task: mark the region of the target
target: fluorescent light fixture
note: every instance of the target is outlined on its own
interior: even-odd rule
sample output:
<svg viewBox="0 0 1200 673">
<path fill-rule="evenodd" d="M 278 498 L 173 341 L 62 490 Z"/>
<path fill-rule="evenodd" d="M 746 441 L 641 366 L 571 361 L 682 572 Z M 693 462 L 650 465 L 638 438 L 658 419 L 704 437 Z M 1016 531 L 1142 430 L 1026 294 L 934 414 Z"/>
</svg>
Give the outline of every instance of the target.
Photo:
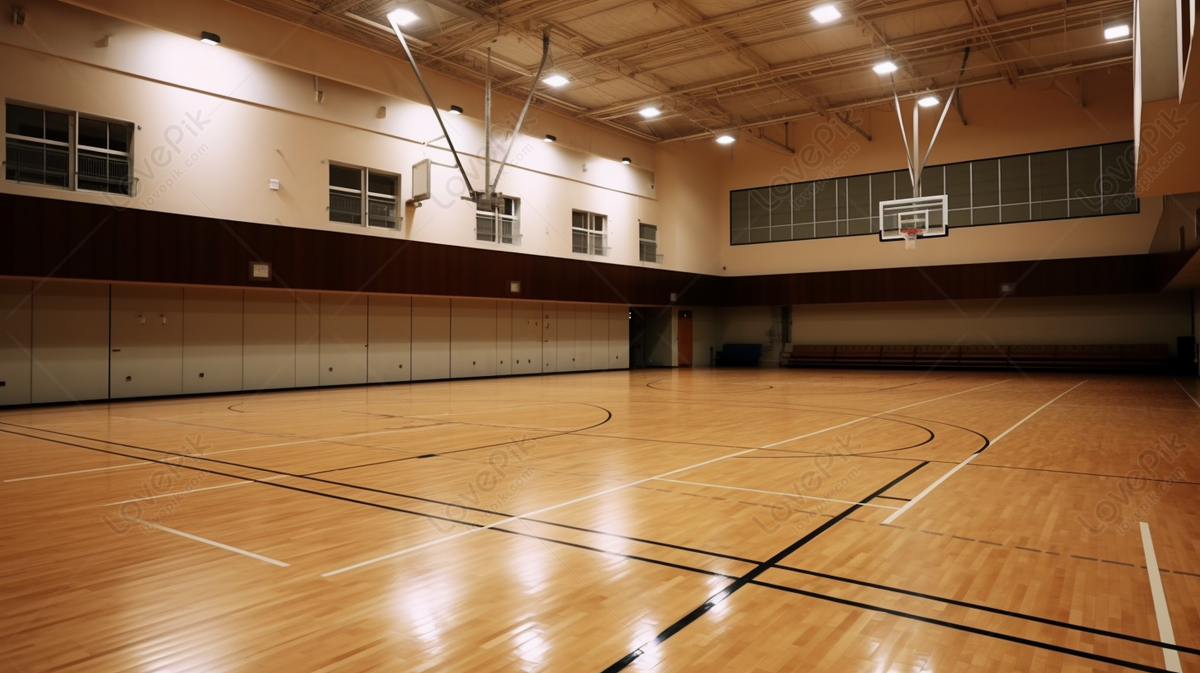
<svg viewBox="0 0 1200 673">
<path fill-rule="evenodd" d="M 463 107 L 456 105 L 451 105 L 448 112 L 453 115 L 459 115 L 463 114 Z"/>
<path fill-rule="evenodd" d="M 560 74 L 551 74 L 542 80 L 544 83 L 552 87 L 560 87 L 570 82 L 570 80 L 566 77 Z"/>
<path fill-rule="evenodd" d="M 817 22 L 822 24 L 829 23 L 838 19 L 842 16 L 840 12 L 834 5 L 828 4 L 821 5 L 812 10 L 810 14 Z"/>
<path fill-rule="evenodd" d="M 1114 40 L 1127 37 L 1130 35 L 1130 27 L 1126 24 L 1121 24 L 1108 27 L 1104 31 L 1104 36 L 1106 40 Z"/>
<path fill-rule="evenodd" d="M 623 157 L 620 162 L 625 165 L 629 165 L 633 162 L 631 162 L 631 158 L 627 157 Z"/>
<path fill-rule="evenodd" d="M 876 64 L 873 68 L 874 72 L 881 75 L 892 73 L 898 70 L 898 66 L 892 61 L 884 61 Z"/>
<path fill-rule="evenodd" d="M 926 108 L 935 106 L 939 104 L 940 100 L 937 96 L 933 95 L 929 95 L 919 99 L 917 102 L 918 105 Z"/>
<path fill-rule="evenodd" d="M 642 116 L 647 119 L 655 118 L 661 115 L 661 111 L 656 107 L 652 106 L 648 106 L 640 110 L 639 113 Z"/>
<path fill-rule="evenodd" d="M 716 143 L 723 145 L 728 145 L 734 143 L 736 140 L 735 136 L 731 133 L 722 133 L 716 137 Z"/>
<path fill-rule="evenodd" d="M 549 143 L 553 143 L 557 140 L 556 136 L 549 134 L 547 134 L 544 139 L 544 142 Z"/>
<path fill-rule="evenodd" d="M 393 11 L 387 14 L 387 18 L 394 28 L 401 26 L 406 26 L 420 19 L 413 11 L 401 8 Z"/>
<path fill-rule="evenodd" d="M 220 38 L 218 34 L 205 31 L 201 35 L 201 43 L 212 46 L 219 45 L 220 43 Z"/>
</svg>

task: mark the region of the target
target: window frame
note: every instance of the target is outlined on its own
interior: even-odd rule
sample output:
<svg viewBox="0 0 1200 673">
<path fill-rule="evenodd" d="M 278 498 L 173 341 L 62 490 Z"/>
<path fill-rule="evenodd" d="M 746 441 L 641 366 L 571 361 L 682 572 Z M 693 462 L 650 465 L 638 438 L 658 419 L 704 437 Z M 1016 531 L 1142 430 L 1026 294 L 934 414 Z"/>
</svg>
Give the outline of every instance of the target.
<svg viewBox="0 0 1200 673">
<path fill-rule="evenodd" d="M 921 175 L 925 195 L 947 194 L 950 204 L 948 227 L 959 228 L 1136 214 L 1142 211 L 1132 183 L 1132 141 L 1125 140 L 928 166 Z M 878 201 L 912 197 L 907 169 L 894 170 L 729 191 L 729 241 L 733 246 L 878 234 Z M 791 191 L 791 217 L 784 203 L 782 218 L 773 206 L 775 192 Z M 1072 172 L 1072 162 L 1098 153 L 1099 162 L 1091 159 L 1088 170 Z M 856 180 L 868 176 L 867 191 L 853 194 Z M 977 181 L 988 188 L 977 193 Z M 871 211 L 863 211 L 861 205 L 870 202 Z M 976 196 L 986 197 L 976 204 Z M 986 180 L 978 179 L 986 171 Z"/>
<path fill-rule="evenodd" d="M 593 256 L 607 257 L 609 252 L 608 241 L 608 215 L 576 209 L 572 209 L 572 253 Z M 586 243 L 582 251 L 575 243 L 576 234 L 582 234 Z M 581 228 L 575 225 L 576 215 L 585 215 L 585 226 Z M 600 245 L 596 245 L 598 237 Z"/>
<path fill-rule="evenodd" d="M 640 222 L 638 223 L 639 229 L 638 233 L 639 237 L 639 260 L 642 262 L 661 264 L 663 260 L 663 256 L 658 253 L 658 225 Z M 643 227 L 647 227 L 651 229 L 653 233 L 653 237 L 648 239 L 643 236 Z M 649 246 L 649 252 L 647 252 Z"/>
<path fill-rule="evenodd" d="M 387 231 L 400 231 L 403 224 L 403 215 L 400 209 L 402 178 L 396 173 L 333 160 L 326 161 L 330 169 L 326 172 L 327 218 L 330 223 Z M 333 193 L 338 193 L 356 197 L 359 201 L 356 216 L 359 221 L 351 222 L 334 218 L 335 210 L 333 206 Z M 334 185 L 332 172 L 335 167 L 356 172 L 359 180 L 357 189 Z M 372 215 L 371 206 L 376 203 L 388 203 L 392 205 L 394 213 L 390 226 L 381 226 L 370 223 L 374 220 L 382 216 Z M 381 176 L 392 179 L 395 185 L 395 195 L 371 191 L 370 181 L 372 176 Z"/>
<path fill-rule="evenodd" d="M 76 191 L 89 193 L 114 194 L 130 197 L 135 195 L 136 178 L 133 174 L 134 169 L 133 158 L 134 141 L 136 124 L 129 122 L 80 112 L 76 112 L 73 119 L 74 127 L 72 137 L 75 147 L 72 153 L 72 176 Z M 128 174 L 126 181 L 128 192 L 117 192 L 79 187 L 80 153 L 85 151 L 95 154 L 124 157 L 127 163 Z M 127 151 L 123 152 L 81 144 L 79 138 L 83 119 L 104 123 L 106 127 L 107 138 L 111 145 L 111 126 L 115 124 L 127 127 L 128 131 Z"/>
<path fill-rule="evenodd" d="M 38 187 L 95 194 L 110 194 L 132 198 L 136 196 L 138 179 L 134 173 L 134 150 L 137 124 L 132 121 L 108 117 L 17 99 L 5 99 L 5 181 Z M 64 149 L 67 156 L 65 184 L 56 184 L 45 182 L 32 182 L 8 177 L 8 167 L 11 162 L 10 151 L 10 141 L 14 141 Z M 80 186 L 79 172 L 80 156 L 83 152 L 121 157 L 125 160 L 127 173 L 124 183 L 124 191 L 103 190 Z M 21 107 L 38 111 L 44 114 L 49 113 L 64 115 L 67 120 L 67 141 L 33 137 L 7 131 L 11 106 Z M 111 134 L 111 125 L 123 126 L 128 130 L 126 152 L 82 144 L 79 137 L 82 120 L 96 121 L 106 124 L 106 134 Z M 46 121 L 43 116 L 43 130 Z"/>
<path fill-rule="evenodd" d="M 503 212 L 504 208 L 499 208 L 488 210 L 476 209 L 476 218 L 475 231 L 476 241 L 503 245 L 520 246 L 521 242 L 520 223 L 520 197 L 497 195 L 505 206 L 511 204 L 513 215 L 508 215 Z M 478 224 L 486 218 L 491 218 L 491 232 L 483 232 Z M 509 235 L 504 235 L 504 223 L 509 223 Z"/>
</svg>

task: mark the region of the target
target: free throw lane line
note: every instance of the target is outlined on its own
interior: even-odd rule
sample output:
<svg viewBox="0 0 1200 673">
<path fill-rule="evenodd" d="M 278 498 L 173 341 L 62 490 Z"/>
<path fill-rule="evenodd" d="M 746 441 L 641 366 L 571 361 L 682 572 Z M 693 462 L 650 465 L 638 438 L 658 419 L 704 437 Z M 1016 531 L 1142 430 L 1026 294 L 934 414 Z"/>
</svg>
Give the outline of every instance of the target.
<svg viewBox="0 0 1200 673">
<path fill-rule="evenodd" d="M 62 476 L 67 476 L 132 467 L 140 465 L 147 465 L 151 463 L 144 461 L 126 464 L 66 472 L 16 478 L 11 479 L 7 479 L 2 483 L 9 483 L 50 478 Z"/>
<path fill-rule="evenodd" d="M 900 509 L 896 507 L 829 498 L 805 495 L 797 493 L 791 493 L 771 491 L 723 485 L 703 483 L 670 479 L 656 479 L 659 481 L 705 487 L 742 491 L 802 499 L 832 502 L 893 510 Z"/>
<path fill-rule="evenodd" d="M 122 517 L 127 521 L 177 535 L 186 538 L 269 563 L 282 567 L 287 567 L 290 565 L 284 562 L 204 538 L 158 524 L 130 517 Z"/>
<path fill-rule="evenodd" d="M 972 461 L 980 453 L 976 452 L 957 465 L 886 519 L 881 523 L 889 524 L 909 510 L 914 505 L 939 486 L 952 475 Z M 1008 434 L 1056 401 L 1085 383 L 1086 379 L 1073 386 L 1044 404 L 993 439 L 989 440 L 987 448 L 989 448 Z"/>
<path fill-rule="evenodd" d="M 830 431 L 890 414 L 910 408 L 990 387 L 1011 381 L 1012 379 L 1005 380 L 950 394 L 890 409 L 866 416 L 833 426 L 776 442 L 765 445 L 759 448 L 767 449 L 814 436 Z"/>
<path fill-rule="evenodd" d="M 1176 644 L 1171 623 L 1163 586 L 1149 527 L 1146 522 L 1140 522 L 1141 537 L 1149 578 L 1155 612 L 1161 642 L 1173 645 Z M 1174 649 L 1163 648 L 1166 669 L 1178 673 L 1182 673 L 1182 667 L 1178 652 Z"/>
</svg>

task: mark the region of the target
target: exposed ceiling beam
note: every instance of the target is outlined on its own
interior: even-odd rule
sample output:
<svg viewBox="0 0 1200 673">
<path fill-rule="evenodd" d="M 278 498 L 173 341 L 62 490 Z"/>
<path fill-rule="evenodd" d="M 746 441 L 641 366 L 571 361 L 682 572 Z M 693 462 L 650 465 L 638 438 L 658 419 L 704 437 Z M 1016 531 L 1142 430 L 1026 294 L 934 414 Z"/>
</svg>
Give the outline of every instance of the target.
<svg viewBox="0 0 1200 673">
<path fill-rule="evenodd" d="M 1028 72 L 1020 75 L 1020 81 L 1028 81 L 1110 67 L 1132 64 L 1132 55 L 1115 58 L 1091 61 L 1035 72 Z M 812 111 L 748 121 L 730 130 L 745 130 L 818 116 L 818 112 Z M 855 102 L 831 108 L 826 112 L 834 114 L 881 105 L 891 105 L 893 98 L 889 95 Z M 967 88 L 1006 81 L 1003 75 L 993 75 L 969 81 L 960 81 L 959 90 Z M 699 133 L 662 140 L 661 144 L 665 144 L 706 138 L 712 135 L 711 130 Z"/>
<path fill-rule="evenodd" d="M 770 85 L 772 81 L 784 78 L 803 78 L 806 82 L 818 78 L 844 77 L 863 72 L 878 58 L 878 50 L 870 46 L 861 46 L 833 54 L 827 54 L 775 65 L 765 72 L 747 72 L 679 86 L 670 91 L 670 95 L 689 94 L 704 97 L 730 93 Z M 1089 26 L 1097 22 L 1108 4 L 1119 4 L 1121 0 L 1101 0 L 1090 5 L 1071 5 L 1065 10 L 1060 7 L 1019 16 L 1007 17 L 1003 20 L 1004 32 L 1001 41 L 1014 41 L 1038 35 L 1057 35 L 1067 30 Z M 939 30 L 892 40 L 890 47 L 914 61 L 957 57 L 964 46 L 975 46 L 973 42 L 984 42 L 976 26 L 966 25 L 950 30 Z M 632 109 L 646 103 L 646 99 L 634 99 L 591 110 L 589 116 L 608 116 Z M 906 71 L 909 80 L 920 78 L 914 67 Z"/>
<path fill-rule="evenodd" d="M 1010 85 L 1015 86 L 1018 76 L 1017 70 L 1014 64 L 1007 62 L 1003 52 L 994 39 L 989 25 L 998 22 L 998 17 L 988 0 L 964 0 L 972 16 L 974 23 L 979 27 L 1001 66 L 1001 70 L 1007 77 Z"/>
</svg>

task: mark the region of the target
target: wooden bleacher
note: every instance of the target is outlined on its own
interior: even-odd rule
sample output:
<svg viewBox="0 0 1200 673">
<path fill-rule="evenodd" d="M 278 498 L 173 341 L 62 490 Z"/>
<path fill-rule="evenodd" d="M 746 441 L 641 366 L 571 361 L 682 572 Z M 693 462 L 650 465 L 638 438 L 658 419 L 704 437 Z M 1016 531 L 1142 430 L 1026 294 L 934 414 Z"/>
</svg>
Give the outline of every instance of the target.
<svg viewBox="0 0 1200 673">
<path fill-rule="evenodd" d="M 1131 345 L 1022 345 L 1006 346 L 976 345 L 953 346 L 943 345 L 893 345 L 875 346 L 853 345 L 795 345 L 790 353 L 781 357 L 781 365 L 788 367 L 996 369 L 1051 370 L 1080 370 L 1148 373 L 1169 373 L 1172 363 L 1167 344 L 1135 344 Z"/>
</svg>

